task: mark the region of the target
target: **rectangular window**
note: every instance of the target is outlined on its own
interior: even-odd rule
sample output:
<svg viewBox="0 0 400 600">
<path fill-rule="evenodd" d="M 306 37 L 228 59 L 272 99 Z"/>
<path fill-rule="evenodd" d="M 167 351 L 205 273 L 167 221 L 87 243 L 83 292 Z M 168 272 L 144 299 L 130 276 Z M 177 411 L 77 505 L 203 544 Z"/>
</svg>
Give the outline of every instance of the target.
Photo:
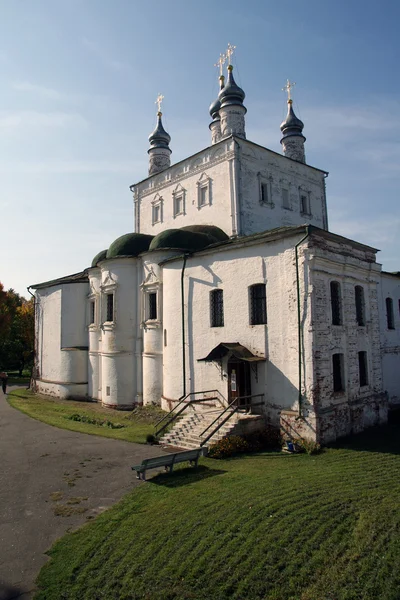
<svg viewBox="0 0 400 600">
<path fill-rule="evenodd" d="M 269 201 L 268 188 L 268 184 L 266 183 L 261 183 L 261 202 L 264 203 L 268 203 Z"/>
<path fill-rule="evenodd" d="M 333 354 L 332 358 L 333 374 L 333 390 L 335 393 L 345 391 L 344 378 L 344 365 L 343 354 L 337 354 Z"/>
<path fill-rule="evenodd" d="M 364 293 L 364 289 L 360 286 L 355 286 L 355 295 L 356 317 L 356 321 L 359 326 L 365 326 L 365 308 Z"/>
<path fill-rule="evenodd" d="M 267 324 L 266 296 L 266 284 L 257 284 L 250 287 L 250 325 Z"/>
<path fill-rule="evenodd" d="M 359 375 L 360 387 L 362 387 L 368 385 L 368 375 L 367 356 L 367 352 L 363 351 L 359 352 L 358 351 L 359 371 Z"/>
<path fill-rule="evenodd" d="M 210 292 L 210 319 L 211 327 L 224 327 L 223 301 L 223 289 L 218 289 Z"/>
<path fill-rule="evenodd" d="M 111 294 L 107 294 L 107 305 L 106 310 L 107 308 L 106 317 L 106 321 L 109 322 L 113 322 L 114 320 L 114 295 L 112 292 Z"/>
<path fill-rule="evenodd" d="M 153 208 L 153 224 L 154 224 L 161 221 L 161 206 L 159 205 L 154 205 Z"/>
<path fill-rule="evenodd" d="M 387 328 L 391 330 L 395 329 L 394 321 L 393 302 L 392 298 L 387 297 L 386 300 L 386 308 L 387 324 Z"/>
<path fill-rule="evenodd" d="M 342 325 L 341 297 L 340 290 L 340 286 L 339 282 L 333 281 L 330 284 L 331 300 L 332 322 L 333 325 Z"/>
<path fill-rule="evenodd" d="M 205 206 L 208 202 L 208 186 L 204 186 L 199 188 L 199 205 L 201 206 Z"/>
<path fill-rule="evenodd" d="M 156 320 L 157 318 L 157 293 L 155 292 L 153 293 L 149 293 L 147 294 L 148 298 L 148 320 Z"/>
<path fill-rule="evenodd" d="M 303 214 L 310 214 L 309 199 L 308 195 L 304 194 L 301 194 L 300 199 L 300 212 Z"/>
<path fill-rule="evenodd" d="M 282 204 L 283 208 L 289 209 L 290 208 L 289 199 L 289 190 L 285 189 L 282 189 Z"/>
<path fill-rule="evenodd" d="M 183 196 L 181 195 L 177 196 L 175 196 L 174 201 L 174 216 L 176 216 L 183 213 Z"/>
<path fill-rule="evenodd" d="M 89 316 L 90 320 L 90 324 L 95 324 L 95 301 L 93 300 L 94 301 L 90 301 L 90 314 Z"/>
</svg>

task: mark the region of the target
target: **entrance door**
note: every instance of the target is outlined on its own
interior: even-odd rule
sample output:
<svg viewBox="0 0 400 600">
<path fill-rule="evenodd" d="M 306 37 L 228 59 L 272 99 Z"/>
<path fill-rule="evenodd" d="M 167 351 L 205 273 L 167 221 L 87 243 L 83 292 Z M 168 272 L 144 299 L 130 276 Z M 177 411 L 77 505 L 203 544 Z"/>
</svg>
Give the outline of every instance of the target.
<svg viewBox="0 0 400 600">
<path fill-rule="evenodd" d="M 235 359 L 236 360 L 229 360 L 228 365 L 228 399 L 229 403 L 244 396 L 250 396 L 251 394 L 250 366 L 248 362 Z M 243 400 L 238 400 L 235 404 L 244 405 L 249 401 Z"/>
</svg>

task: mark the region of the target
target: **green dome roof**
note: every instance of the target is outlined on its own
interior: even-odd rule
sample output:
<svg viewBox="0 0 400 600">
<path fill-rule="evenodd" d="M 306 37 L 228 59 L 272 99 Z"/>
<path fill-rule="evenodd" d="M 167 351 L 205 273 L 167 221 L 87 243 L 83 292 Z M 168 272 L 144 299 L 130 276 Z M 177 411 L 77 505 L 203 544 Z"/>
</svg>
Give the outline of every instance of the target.
<svg viewBox="0 0 400 600">
<path fill-rule="evenodd" d="M 195 225 L 177 229 L 168 229 L 158 234 L 152 241 L 148 250 L 165 249 L 177 249 L 191 252 L 203 249 L 212 244 L 227 240 L 230 238 L 218 227 L 206 225 Z"/>
<path fill-rule="evenodd" d="M 106 258 L 107 250 L 107 249 L 99 252 L 93 259 L 91 265 L 92 268 L 97 266 L 98 263 Z"/>
<path fill-rule="evenodd" d="M 128 233 L 116 239 L 110 246 L 107 252 L 106 258 L 108 259 L 120 256 L 129 256 L 136 257 L 141 253 L 148 250 L 151 242 L 154 236 L 137 233 Z"/>
</svg>

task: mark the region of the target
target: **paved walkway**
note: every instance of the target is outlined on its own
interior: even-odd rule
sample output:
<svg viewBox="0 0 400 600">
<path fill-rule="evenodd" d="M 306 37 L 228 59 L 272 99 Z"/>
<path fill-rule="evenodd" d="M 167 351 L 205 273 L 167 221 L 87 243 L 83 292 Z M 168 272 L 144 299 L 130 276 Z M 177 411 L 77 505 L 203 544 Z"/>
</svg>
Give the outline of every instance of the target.
<svg viewBox="0 0 400 600">
<path fill-rule="evenodd" d="M 160 454 L 160 448 L 125 442 L 58 429 L 30 418 L 9 406 L 0 389 L 0 600 L 27 600 L 33 597 L 34 581 L 40 569 L 48 561 L 45 553 L 58 537 L 86 522 L 117 501 L 139 483 L 130 468 L 132 464 L 140 463 L 143 458 Z M 77 511 L 65 516 L 70 510 Z"/>
</svg>

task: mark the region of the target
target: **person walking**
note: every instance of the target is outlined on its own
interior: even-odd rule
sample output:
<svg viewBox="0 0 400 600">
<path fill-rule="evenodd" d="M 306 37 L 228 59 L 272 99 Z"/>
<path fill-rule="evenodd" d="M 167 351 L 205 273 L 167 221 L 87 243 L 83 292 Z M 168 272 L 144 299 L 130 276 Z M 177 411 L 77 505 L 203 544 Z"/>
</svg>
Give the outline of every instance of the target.
<svg viewBox="0 0 400 600">
<path fill-rule="evenodd" d="M 5 372 L 0 372 L 0 377 L 2 388 L 3 393 L 6 394 L 8 378 L 8 374 Z"/>
</svg>

